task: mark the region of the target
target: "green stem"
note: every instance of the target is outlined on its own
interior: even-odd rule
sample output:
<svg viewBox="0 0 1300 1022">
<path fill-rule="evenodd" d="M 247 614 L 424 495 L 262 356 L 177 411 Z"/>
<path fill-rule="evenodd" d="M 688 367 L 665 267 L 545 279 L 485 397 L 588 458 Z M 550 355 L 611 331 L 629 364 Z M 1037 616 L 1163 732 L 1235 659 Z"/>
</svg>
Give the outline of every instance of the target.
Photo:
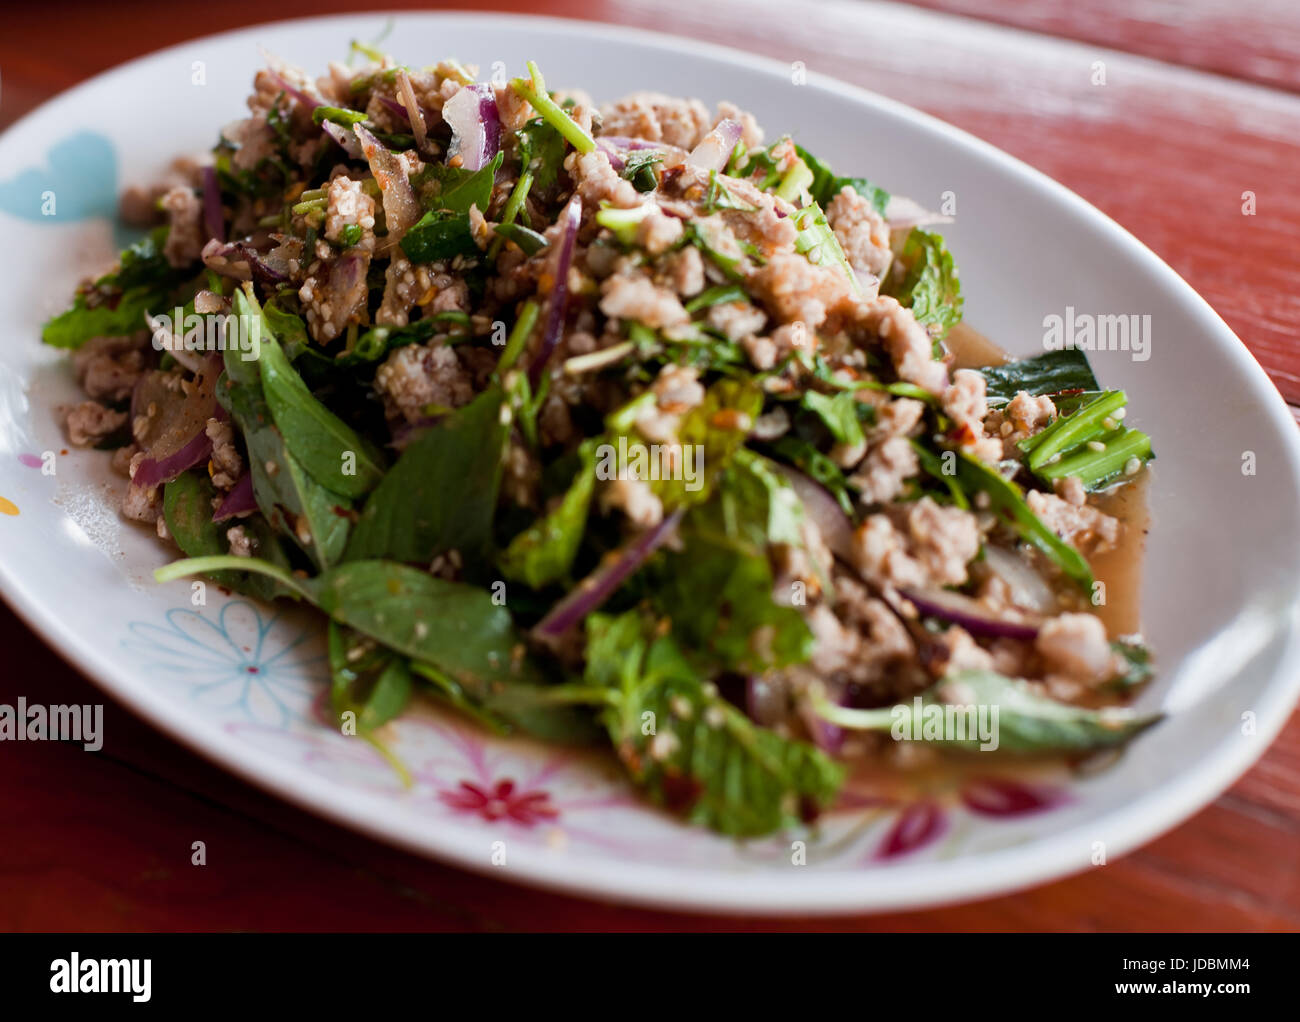
<svg viewBox="0 0 1300 1022">
<path fill-rule="evenodd" d="M 513 366 L 522 352 L 539 318 L 540 306 L 531 299 L 524 303 L 517 320 L 510 334 L 498 365 L 498 373 L 503 374 Z"/>
<path fill-rule="evenodd" d="M 522 172 L 502 212 L 502 218 L 500 222 L 502 226 L 514 223 L 532 186 L 533 180 L 533 172 L 526 167 Z M 504 244 L 504 239 L 499 236 L 494 239 L 488 254 L 488 262 L 494 262 Z"/>
<path fill-rule="evenodd" d="M 532 80 L 519 78 L 512 80 L 511 84 L 516 93 L 527 100 L 544 120 L 555 128 L 579 153 L 591 153 L 596 148 L 595 139 L 548 95 L 543 77 L 536 63 L 530 60 L 526 65 Z"/>
<path fill-rule="evenodd" d="M 209 574 L 224 570 L 249 571 L 272 578 L 310 600 L 310 595 L 300 580 L 281 568 L 262 559 L 232 555 L 213 555 L 209 556 L 183 559 L 161 567 L 154 572 L 155 580 L 161 584 L 194 575 Z"/>
<path fill-rule="evenodd" d="M 1071 415 L 1059 418 L 1040 433 L 1020 444 L 1020 449 L 1028 454 L 1029 468 L 1037 473 L 1050 459 L 1092 439 L 1104 432 L 1103 421 L 1126 404 L 1126 394 L 1122 391 L 1108 391 L 1082 407 Z"/>
</svg>

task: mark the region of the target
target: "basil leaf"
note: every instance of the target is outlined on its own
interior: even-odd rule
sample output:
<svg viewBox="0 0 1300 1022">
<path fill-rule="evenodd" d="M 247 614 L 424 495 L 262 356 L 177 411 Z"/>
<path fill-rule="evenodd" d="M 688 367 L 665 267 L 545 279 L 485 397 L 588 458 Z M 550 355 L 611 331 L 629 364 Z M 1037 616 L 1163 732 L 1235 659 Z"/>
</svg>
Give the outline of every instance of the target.
<svg viewBox="0 0 1300 1022">
<path fill-rule="evenodd" d="M 478 250 L 466 215 L 434 210 L 425 214 L 402 238 L 400 246 L 408 258 L 414 263 L 426 263 L 462 255 L 474 255 Z"/>
<path fill-rule="evenodd" d="M 984 670 L 971 670 L 952 673 L 920 695 L 922 717 L 915 720 L 916 702 L 875 710 L 856 710 L 822 704 L 817 712 L 830 723 L 850 729 L 888 731 L 901 727 L 903 734 L 952 749 L 979 751 L 985 740 L 977 734 L 945 734 L 946 728 L 924 728 L 932 707 L 939 712 L 952 705 L 955 720 L 960 715 L 964 729 L 971 717 L 960 713 L 961 707 L 972 707 L 982 712 L 988 733 L 997 739 L 997 751 L 1016 754 L 1079 753 L 1120 745 L 1157 723 L 1162 715 L 1140 715 L 1127 708 L 1092 709 L 1058 702 L 1036 692 L 1025 681 Z M 993 726 L 992 709 L 997 708 L 996 730 Z"/>
<path fill-rule="evenodd" d="M 522 581 L 534 590 L 564 578 L 570 571 L 582 540 L 596 479 L 595 440 L 588 440 L 580 446 L 580 465 L 574 480 L 557 506 L 515 537 L 499 557 L 498 564 L 505 577 Z"/>
<path fill-rule="evenodd" d="M 290 536 L 320 569 L 340 560 L 347 542 L 351 504 L 347 498 L 328 490 L 314 479 L 288 450 L 257 382 L 237 382 L 240 376 L 248 377 L 249 367 L 256 373 L 256 363 L 243 363 L 238 352 L 229 348 L 225 354 L 226 372 L 217 387 L 218 399 L 231 415 L 245 440 L 256 501 L 260 509 L 275 529 Z"/>
<path fill-rule="evenodd" d="M 426 564 L 438 553 L 456 548 L 468 562 L 484 551 L 490 540 L 509 426 L 502 422 L 503 394 L 494 387 L 412 441 L 367 500 L 347 550 L 347 561 L 380 558 Z"/>
<path fill-rule="evenodd" d="M 884 216 L 890 197 L 888 192 L 864 178 L 837 176 L 828 164 L 796 144 L 796 152 L 812 173 L 813 179 L 809 189 L 814 201 L 824 208 L 845 186 L 852 186 L 857 194 L 871 202 L 876 211 Z"/>
<path fill-rule="evenodd" d="M 331 700 L 337 719 L 349 711 L 355 714 L 357 732 L 366 735 L 401 714 L 409 701 L 413 685 L 411 673 L 407 660 L 331 619 L 328 630 L 328 645 L 331 674 Z"/>
</svg>

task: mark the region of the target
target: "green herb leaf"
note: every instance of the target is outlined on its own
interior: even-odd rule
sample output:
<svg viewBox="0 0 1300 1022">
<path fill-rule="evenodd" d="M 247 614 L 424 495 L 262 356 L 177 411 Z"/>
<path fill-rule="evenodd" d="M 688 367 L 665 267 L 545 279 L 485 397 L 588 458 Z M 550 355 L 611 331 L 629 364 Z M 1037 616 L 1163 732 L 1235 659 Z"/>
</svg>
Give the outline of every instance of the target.
<svg viewBox="0 0 1300 1022">
<path fill-rule="evenodd" d="M 999 408 L 1005 405 L 1021 390 L 1033 396 L 1053 395 L 1065 392 L 1098 391 L 1100 387 L 1090 367 L 1086 354 L 1078 349 L 1066 349 L 1049 351 L 1034 357 L 979 369 L 986 381 L 987 404 L 991 408 Z"/>
<path fill-rule="evenodd" d="M 845 390 L 831 397 L 815 391 L 805 392 L 801 405 L 820 419 L 837 442 L 850 446 L 866 443 L 859 414 L 861 403 L 857 401 L 853 392 Z"/>
<path fill-rule="evenodd" d="M 554 509 L 536 520 L 532 526 L 515 536 L 497 561 L 505 577 L 522 581 L 531 588 L 537 589 L 566 577 L 571 569 L 583 536 L 596 479 L 595 447 L 598 441 L 591 439 L 584 442 L 579 449 L 580 466 L 574 480 Z"/>
<path fill-rule="evenodd" d="M 887 275 L 888 292 L 903 305 L 911 308 L 918 323 L 927 328 L 936 343 L 941 342 L 949 329 L 961 321 L 964 302 L 954 261 L 941 236 L 914 227 L 907 237 L 897 258 L 905 271 L 900 283 L 895 284 L 895 274 Z"/>
<path fill-rule="evenodd" d="M 484 552 L 490 540 L 509 426 L 502 421 L 503 392 L 494 387 L 412 441 L 368 499 L 356 525 L 346 556 L 349 561 L 378 558 L 426 564 L 437 554 L 455 548 L 468 563 Z"/>
<path fill-rule="evenodd" d="M 385 471 L 382 455 L 373 445 L 340 419 L 313 395 L 294 368 L 264 319 L 258 364 L 263 393 L 287 451 L 320 484 L 333 492 L 352 499 L 362 497 L 377 485 Z M 241 289 L 235 293 L 234 307 L 237 314 L 245 318 L 259 313 Z"/>
<path fill-rule="evenodd" d="M 541 234 L 517 223 L 499 224 L 493 231 L 498 236 L 514 243 L 528 256 L 533 255 L 547 247 L 548 243 L 545 237 Z"/>
<path fill-rule="evenodd" d="M 922 716 L 915 720 L 915 702 L 874 710 L 855 710 L 821 702 L 816 707 L 818 714 L 831 723 L 847 729 L 886 731 L 905 734 L 953 749 L 977 752 L 984 743 L 970 723 L 969 711 L 961 713 L 961 707 L 986 708 L 985 725 L 992 732 L 992 708 L 997 707 L 996 751 L 1016 754 L 1079 753 L 1120 745 L 1161 720 L 1160 715 L 1141 715 L 1125 708 L 1091 709 L 1058 702 L 1034 691 L 1026 682 L 990 671 L 971 670 L 952 673 L 920 696 Z M 924 722 L 946 707 L 964 720 L 964 736 L 933 726 L 927 733 Z"/>
<path fill-rule="evenodd" d="M 812 173 L 812 182 L 808 187 L 814 201 L 824 208 L 845 186 L 852 186 L 857 194 L 871 202 L 876 211 L 884 216 L 890 197 L 888 192 L 864 178 L 837 176 L 827 163 L 814 156 L 802 147 L 796 145 L 796 153 Z"/>
<path fill-rule="evenodd" d="M 617 753 L 633 778 L 659 804 L 693 822 L 736 837 L 758 836 L 806 821 L 833 802 L 843 778 L 842 769 L 810 744 L 788 740 L 754 724 L 705 685 L 672 636 L 653 637 L 650 627 L 634 609 L 617 618 L 595 613 L 587 621 L 588 655 L 585 681 L 610 692 L 612 704 L 603 715 Z"/>
</svg>

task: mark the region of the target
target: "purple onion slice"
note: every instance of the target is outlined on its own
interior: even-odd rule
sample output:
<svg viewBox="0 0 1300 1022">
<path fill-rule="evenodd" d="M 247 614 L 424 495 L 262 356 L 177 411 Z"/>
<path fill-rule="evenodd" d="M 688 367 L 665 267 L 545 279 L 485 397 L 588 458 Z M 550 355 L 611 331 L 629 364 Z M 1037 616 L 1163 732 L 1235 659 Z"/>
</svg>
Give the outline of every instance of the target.
<svg viewBox="0 0 1300 1022">
<path fill-rule="evenodd" d="M 461 158 L 460 166 L 466 170 L 477 171 L 489 163 L 500 149 L 501 129 L 499 114 L 493 89 L 489 84 L 475 84 L 462 87 L 443 107 L 442 116 L 452 130 L 452 140 L 448 156 Z"/>
<path fill-rule="evenodd" d="M 225 241 L 225 231 L 220 192 L 215 167 L 210 165 L 202 168 L 201 174 L 203 198 L 204 225 L 209 237 L 221 241 Z"/>
<path fill-rule="evenodd" d="M 568 278 L 576 243 L 576 238 L 582 215 L 582 204 L 580 195 L 576 191 L 561 214 L 562 232 L 555 272 L 555 283 L 550 295 L 543 338 L 536 356 L 529 369 L 529 380 L 535 389 L 549 360 L 559 341 L 563 326 L 568 296 Z"/>
<path fill-rule="evenodd" d="M 605 562 L 555 605 L 533 629 L 537 636 L 544 639 L 558 638 L 580 623 L 607 600 L 631 574 L 637 570 L 674 532 L 684 514 L 684 508 L 678 508 L 653 527 L 646 530 L 620 551 L 610 555 Z"/>
<path fill-rule="evenodd" d="M 916 606 L 920 614 L 941 619 L 960 626 L 971 634 L 994 638 L 1007 638 L 1030 641 L 1038 636 L 1039 624 L 1028 619 L 1010 620 L 999 617 L 968 596 L 942 589 L 902 589 L 901 594 Z"/>
<path fill-rule="evenodd" d="M 743 133 L 743 128 L 739 121 L 728 118 L 719 122 L 691 152 L 686 158 L 686 163 L 706 171 L 721 171 L 725 168 L 736 145 Z"/>
<path fill-rule="evenodd" d="M 252 474 L 246 471 L 239 479 L 223 500 L 214 513 L 212 520 L 217 523 L 238 515 L 256 511 L 258 507 L 254 495 Z"/>
</svg>

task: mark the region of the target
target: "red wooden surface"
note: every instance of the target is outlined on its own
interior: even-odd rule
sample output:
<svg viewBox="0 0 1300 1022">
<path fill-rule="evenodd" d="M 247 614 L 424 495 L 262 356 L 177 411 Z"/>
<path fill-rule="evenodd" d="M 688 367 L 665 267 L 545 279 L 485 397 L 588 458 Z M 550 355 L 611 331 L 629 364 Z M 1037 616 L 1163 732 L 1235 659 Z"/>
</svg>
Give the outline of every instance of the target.
<svg viewBox="0 0 1300 1022">
<path fill-rule="evenodd" d="M 397 852 L 293 810 L 213 767 L 108 703 L 105 750 L 93 756 L 63 745 L 0 743 L 0 926 L 11 929 L 799 929 L 1300 929 L 1300 718 L 1294 718 L 1263 760 L 1232 789 L 1188 823 L 1123 860 L 1074 878 L 997 900 L 918 913 L 835 920 L 759 921 L 650 912 L 532 891 Z M 962 17 L 899 6 L 841 2 L 800 5 L 789 0 L 500 0 L 494 7 L 602 20 L 664 30 L 753 50 L 878 90 L 974 132 L 1061 180 L 1135 233 L 1192 283 L 1236 330 L 1293 405 L 1300 403 L 1300 277 L 1295 258 L 1300 222 L 1300 96 L 1300 7 L 1287 0 L 1244 3 L 1084 0 L 1068 3 L 930 0 Z M 244 0 L 193 8 L 129 0 L 113 4 L 67 3 L 56 18 L 38 4 L 9 10 L 0 40 L 0 127 L 75 81 L 155 48 L 273 16 L 266 5 Z M 6 609 L 0 609 L 0 637 L 10 668 L 0 676 L 0 704 L 25 696 L 46 703 L 96 702 L 103 695 L 66 665 Z M 349 9 L 347 2 L 294 0 L 274 7 L 276 18 Z M 208 866 L 189 865 L 194 840 L 207 843 Z M 1241 216 L 1241 192 L 1256 192 L 1258 216 Z M 1107 85 L 1089 82 L 1096 60 L 1107 63 Z M 997 21 L 1062 38 L 1008 29 Z"/>
</svg>

